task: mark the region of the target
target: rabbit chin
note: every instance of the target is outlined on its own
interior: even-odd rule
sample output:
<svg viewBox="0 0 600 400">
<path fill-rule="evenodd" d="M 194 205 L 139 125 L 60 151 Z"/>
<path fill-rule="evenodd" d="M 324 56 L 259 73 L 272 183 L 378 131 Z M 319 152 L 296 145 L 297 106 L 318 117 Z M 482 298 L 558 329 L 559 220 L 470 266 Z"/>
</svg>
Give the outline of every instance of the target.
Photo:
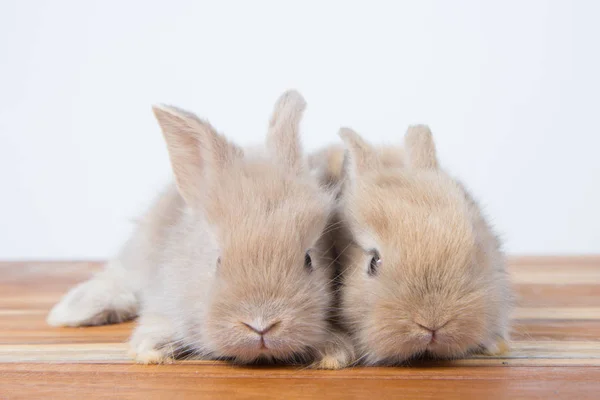
<svg viewBox="0 0 600 400">
<path fill-rule="evenodd" d="M 423 357 L 437 359 L 453 359 L 465 355 L 469 350 L 470 346 L 460 346 L 455 343 L 450 343 L 450 341 L 440 340 L 433 342 L 421 339 L 415 339 L 406 341 L 391 348 L 383 348 L 373 349 L 365 355 L 365 363 L 369 365 L 397 365 L 405 363 L 412 359 Z"/>
<path fill-rule="evenodd" d="M 220 346 L 221 348 L 219 352 L 223 358 L 231 359 L 233 361 L 241 364 L 245 364 L 257 362 L 263 362 L 290 361 L 294 360 L 303 354 L 307 352 L 306 348 L 291 345 L 284 340 L 277 338 L 270 338 L 266 337 L 262 339 L 258 337 L 246 338 L 233 345 Z"/>
</svg>

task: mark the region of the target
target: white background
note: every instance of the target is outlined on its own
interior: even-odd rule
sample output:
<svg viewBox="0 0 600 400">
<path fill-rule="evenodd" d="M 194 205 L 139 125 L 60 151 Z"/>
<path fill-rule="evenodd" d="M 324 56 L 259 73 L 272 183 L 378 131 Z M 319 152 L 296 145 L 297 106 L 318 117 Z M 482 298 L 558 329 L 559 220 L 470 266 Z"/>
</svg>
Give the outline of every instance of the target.
<svg viewBox="0 0 600 400">
<path fill-rule="evenodd" d="M 557 254 L 600 253 L 600 2 L 596 1 L 297 1 L 45 1 L 1 0 L 0 11 L 0 259 L 83 259 L 108 257 L 129 234 L 133 220 L 170 176 L 166 151 L 149 106 L 155 102 L 169 103 L 193 110 L 239 143 L 262 141 L 274 99 L 286 88 L 299 88 L 309 103 L 303 126 L 306 149 L 336 141 L 339 126 L 350 125 L 374 142 L 400 142 L 408 123 L 428 123 L 433 129 L 443 166 L 468 184 L 506 240 L 507 251 L 514 254 Z"/>
</svg>

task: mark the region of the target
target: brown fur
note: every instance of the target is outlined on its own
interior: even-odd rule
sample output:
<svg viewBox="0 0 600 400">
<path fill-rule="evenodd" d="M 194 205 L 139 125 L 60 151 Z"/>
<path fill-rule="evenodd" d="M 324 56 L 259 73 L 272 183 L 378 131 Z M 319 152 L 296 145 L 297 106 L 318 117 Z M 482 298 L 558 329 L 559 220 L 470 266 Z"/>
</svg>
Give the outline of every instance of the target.
<svg viewBox="0 0 600 400">
<path fill-rule="evenodd" d="M 340 133 L 347 147 L 344 175 L 345 182 L 340 201 L 340 218 L 343 224 L 337 235 L 337 246 L 342 254 L 340 261 L 343 269 L 341 303 L 342 321 L 351 333 L 360 358 L 367 364 L 398 363 L 425 353 L 434 357 L 449 358 L 480 350 L 495 352 L 508 340 L 508 316 L 512 301 L 512 295 L 499 242 L 482 215 L 477 205 L 463 187 L 438 167 L 434 143 L 428 128 L 423 126 L 410 127 L 406 135 L 404 153 L 396 164 L 383 161 L 382 153 L 347 128 Z M 371 277 L 368 272 L 374 253 L 380 254 L 381 264 Z M 433 329 L 436 339 L 430 343 Z"/>
<path fill-rule="evenodd" d="M 344 146 L 335 144 L 325 147 L 309 155 L 309 166 L 312 172 L 317 178 L 321 185 L 334 190 L 342 186 L 345 174 L 344 167 L 346 150 Z M 377 152 L 377 165 L 382 168 L 392 168 L 404 166 L 404 152 L 402 148 L 395 146 L 387 146 L 373 147 L 369 144 L 363 141 L 364 144 L 371 153 Z M 342 128 L 342 132 L 347 129 L 349 128 Z"/>
</svg>

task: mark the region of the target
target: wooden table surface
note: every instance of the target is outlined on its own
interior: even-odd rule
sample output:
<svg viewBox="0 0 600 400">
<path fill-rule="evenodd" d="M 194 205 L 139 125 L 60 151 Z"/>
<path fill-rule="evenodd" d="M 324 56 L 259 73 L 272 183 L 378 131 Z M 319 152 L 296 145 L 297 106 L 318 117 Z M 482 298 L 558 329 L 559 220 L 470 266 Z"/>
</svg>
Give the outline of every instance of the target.
<svg viewBox="0 0 600 400">
<path fill-rule="evenodd" d="M 92 328 L 50 328 L 44 322 L 49 309 L 70 286 L 85 279 L 100 268 L 99 262 L 0 262 L 0 399 L 42 399 L 150 398 L 163 399 L 196 398 L 290 398 L 307 399 L 321 397 L 330 399 L 383 398 L 512 399 L 516 398 L 571 399 L 600 399 L 600 257 L 522 257 L 513 259 L 510 268 L 519 297 L 519 308 L 515 311 L 511 353 L 501 357 L 479 357 L 449 362 L 430 362 L 395 368 L 354 368 L 338 371 L 315 371 L 297 367 L 237 367 L 218 362 L 190 361 L 164 366 L 143 366 L 134 364 L 127 358 L 125 342 L 132 328 L 132 323 Z"/>
</svg>

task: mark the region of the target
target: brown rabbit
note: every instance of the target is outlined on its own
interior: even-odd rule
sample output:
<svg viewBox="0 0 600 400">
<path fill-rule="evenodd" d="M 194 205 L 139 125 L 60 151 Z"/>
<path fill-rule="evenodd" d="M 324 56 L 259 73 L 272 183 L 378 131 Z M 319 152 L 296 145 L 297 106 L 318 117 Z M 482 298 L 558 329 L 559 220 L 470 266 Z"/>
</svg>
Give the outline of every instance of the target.
<svg viewBox="0 0 600 400">
<path fill-rule="evenodd" d="M 173 107 L 154 106 L 154 112 L 164 134 L 176 182 L 163 193 L 142 220 L 137 231 L 114 260 L 98 275 L 71 290 L 53 309 L 47 319 L 51 325 L 75 326 L 113 323 L 139 316 L 139 321 L 130 342 L 133 356 L 141 363 L 158 363 L 170 361 L 179 354 L 200 358 L 221 358 L 243 363 L 258 361 L 311 361 L 316 368 L 340 368 L 353 361 L 353 348 L 345 336 L 333 330 L 329 320 L 333 298 L 331 283 L 334 271 L 324 230 L 334 207 L 334 194 L 321 188 L 309 172 L 299 141 L 299 123 L 306 103 L 299 93 L 289 90 L 278 100 L 270 124 L 265 149 L 258 151 L 244 150 L 228 141 L 206 122 L 189 113 Z"/>
<path fill-rule="evenodd" d="M 420 355 L 428 355 L 437 358 L 455 358 L 478 350 L 497 354 L 505 349 L 508 338 L 509 313 L 512 303 L 512 294 L 499 241 L 482 215 L 478 206 L 462 186 L 439 168 L 431 132 L 426 126 L 412 126 L 406 134 L 404 149 L 387 148 L 383 151 L 372 146 L 350 129 L 342 129 L 340 133 L 348 151 L 343 165 L 343 190 L 340 198 L 339 213 L 342 228 L 335 234 L 342 267 L 341 319 L 351 333 L 359 359 L 366 364 L 396 364 Z"/>
</svg>

